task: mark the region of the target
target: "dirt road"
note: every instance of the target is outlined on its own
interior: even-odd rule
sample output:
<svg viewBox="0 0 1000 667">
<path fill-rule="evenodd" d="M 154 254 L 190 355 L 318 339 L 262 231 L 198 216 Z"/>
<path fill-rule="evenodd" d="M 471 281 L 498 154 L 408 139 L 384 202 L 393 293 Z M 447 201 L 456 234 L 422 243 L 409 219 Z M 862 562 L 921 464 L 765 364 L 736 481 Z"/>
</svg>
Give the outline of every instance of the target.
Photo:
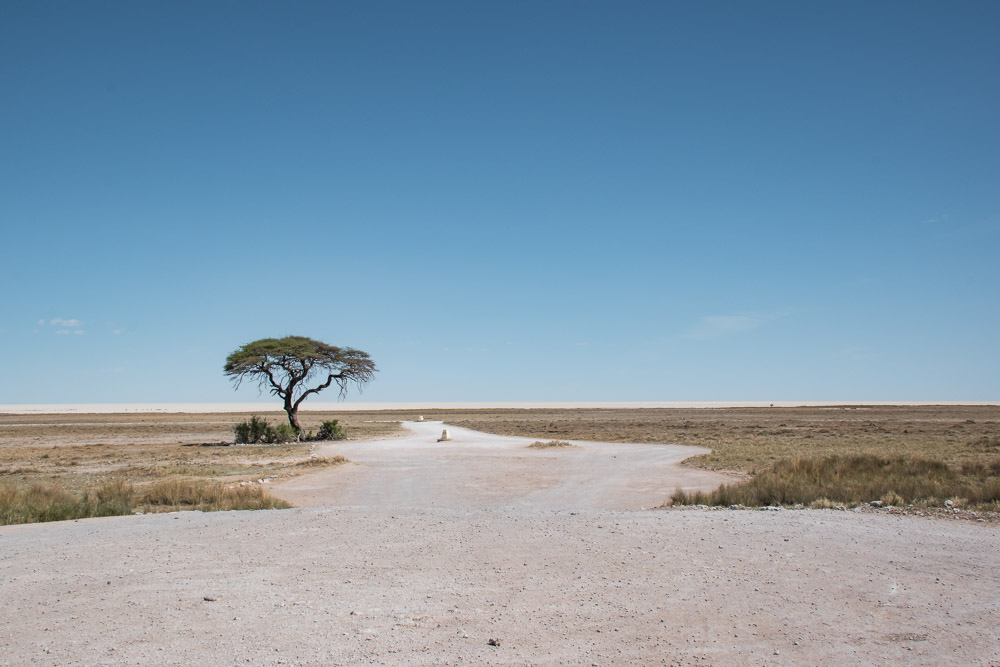
<svg viewBox="0 0 1000 667">
<path fill-rule="evenodd" d="M 715 472 L 679 466 L 681 460 L 710 450 L 695 447 L 609 443 L 575 442 L 573 447 L 537 449 L 527 447 L 535 440 L 495 435 L 449 426 L 451 441 L 437 442 L 445 426 L 440 422 L 404 422 L 411 436 L 378 441 L 324 445 L 317 453 L 323 456 L 343 455 L 351 464 L 295 478 L 272 487 L 272 493 L 298 506 L 343 506 L 401 508 L 450 508 L 455 509 L 525 507 L 540 509 L 640 509 L 662 505 L 676 487 L 687 490 L 712 489 L 733 479 Z"/>
<path fill-rule="evenodd" d="M 1000 665 L 1000 548 L 1000 528 L 968 522 L 830 511 L 679 511 L 612 509 L 656 504 L 648 486 L 684 453 L 657 445 L 625 446 L 584 445 L 560 450 L 524 450 L 525 440 L 472 441 L 456 428 L 453 443 L 434 443 L 440 424 L 422 426 L 412 440 L 330 446 L 358 463 L 281 486 L 281 493 L 308 499 L 337 498 L 342 505 L 277 511 L 166 514 L 0 527 L 0 664 L 511 665 L 804 665 L 833 664 Z"/>
</svg>

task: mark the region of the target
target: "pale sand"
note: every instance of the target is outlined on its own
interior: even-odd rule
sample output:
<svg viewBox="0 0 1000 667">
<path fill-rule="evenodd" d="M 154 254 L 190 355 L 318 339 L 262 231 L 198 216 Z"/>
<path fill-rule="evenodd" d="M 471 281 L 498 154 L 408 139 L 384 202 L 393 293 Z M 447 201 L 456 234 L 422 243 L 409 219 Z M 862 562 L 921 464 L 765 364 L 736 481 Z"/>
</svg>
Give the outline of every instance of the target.
<svg viewBox="0 0 1000 667">
<path fill-rule="evenodd" d="M 553 510 L 614 509 L 639 509 L 661 506 L 678 487 L 690 492 L 713 489 L 734 479 L 713 471 L 677 465 L 686 458 L 711 451 L 703 448 L 672 445 L 605 443 L 574 441 L 575 447 L 536 450 L 528 447 L 535 439 L 493 435 L 430 421 L 402 423 L 411 435 L 379 441 L 334 443 L 318 447 L 318 456 L 345 456 L 351 463 L 275 484 L 271 492 L 297 506 L 331 505 L 399 509 L 473 509 L 528 508 Z M 446 427 L 452 439 L 443 443 L 437 440 Z"/>
<path fill-rule="evenodd" d="M 946 665 L 1000 664 L 1000 552 L 996 525 L 831 511 L 634 511 L 601 508 L 650 502 L 630 483 L 658 466 L 663 474 L 683 452 L 658 445 L 587 445 L 557 450 L 524 450 L 524 439 L 477 440 L 475 433 L 449 427 L 457 441 L 437 444 L 440 424 L 423 424 L 415 437 L 372 443 L 330 445 L 325 452 L 348 451 L 359 461 L 303 479 L 297 492 L 342 495 L 343 506 L 260 512 L 186 513 L 0 527 L 0 665 L 41 664 L 555 665 L 710 664 L 714 665 L 891 664 Z M 663 450 L 664 459 L 609 447 Z"/>
<path fill-rule="evenodd" d="M 0 528 L 0 664 L 70 664 L 523 665 L 691 665 L 995 665 L 1000 663 L 1000 553 L 997 528 L 970 523 L 829 511 L 682 511 L 394 510 L 378 507 L 141 516 Z"/>
</svg>

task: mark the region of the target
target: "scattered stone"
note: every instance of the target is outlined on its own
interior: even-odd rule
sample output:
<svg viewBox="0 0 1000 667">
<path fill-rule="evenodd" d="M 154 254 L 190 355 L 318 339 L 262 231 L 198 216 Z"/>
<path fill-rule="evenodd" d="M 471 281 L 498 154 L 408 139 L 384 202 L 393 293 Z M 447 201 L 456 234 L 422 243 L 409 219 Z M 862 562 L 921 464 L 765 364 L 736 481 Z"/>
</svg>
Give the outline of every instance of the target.
<svg viewBox="0 0 1000 667">
<path fill-rule="evenodd" d="M 211 596 L 206 596 L 202 599 L 207 602 L 212 602 L 216 601 L 216 598 Z"/>
<path fill-rule="evenodd" d="M 501 640 L 499 639 L 490 638 L 487 643 L 490 646 L 499 647 L 501 644 Z"/>
<path fill-rule="evenodd" d="M 879 508 L 883 506 L 883 502 L 880 500 L 875 500 L 877 501 L 872 501 L 868 504 L 872 507 Z"/>
<path fill-rule="evenodd" d="M 949 499 L 950 500 L 946 500 L 944 504 L 946 508 L 950 509 L 954 507 L 954 501 Z"/>
</svg>

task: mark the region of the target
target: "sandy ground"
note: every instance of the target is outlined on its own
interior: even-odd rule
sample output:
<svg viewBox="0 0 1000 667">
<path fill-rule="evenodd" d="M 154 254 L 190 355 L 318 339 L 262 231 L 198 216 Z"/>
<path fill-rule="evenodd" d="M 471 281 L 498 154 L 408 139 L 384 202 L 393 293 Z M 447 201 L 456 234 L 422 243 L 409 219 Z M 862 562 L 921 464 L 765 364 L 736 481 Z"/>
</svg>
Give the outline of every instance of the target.
<svg viewBox="0 0 1000 667">
<path fill-rule="evenodd" d="M 331 505 L 396 508 L 450 508 L 455 509 L 521 507 L 541 509 L 639 509 L 663 505 L 674 489 L 709 490 L 734 479 L 721 474 L 677 465 L 682 459 L 710 451 L 702 448 L 668 445 L 648 445 L 573 441 L 574 447 L 533 449 L 527 446 L 537 440 L 493 435 L 433 422 L 403 422 L 411 436 L 380 441 L 322 445 L 317 451 L 318 456 L 344 455 L 351 464 L 292 479 L 273 487 L 271 492 L 297 506 Z M 444 428 L 449 431 L 451 441 L 438 442 Z"/>
<path fill-rule="evenodd" d="M 279 495 L 339 504 L 268 512 L 188 513 L 0 527 L 0 664 L 382 664 L 393 665 L 498 664 L 634 665 L 641 664 L 789 665 L 812 664 L 1000 665 L 999 528 L 982 524 L 830 511 L 680 511 L 617 509 L 650 505 L 650 479 L 669 474 L 685 452 L 665 446 L 587 444 L 560 450 L 524 450 L 524 439 L 485 437 L 453 428 L 455 443 L 435 443 L 441 424 L 428 424 L 408 439 L 329 446 L 356 462 L 282 485 Z"/>
</svg>

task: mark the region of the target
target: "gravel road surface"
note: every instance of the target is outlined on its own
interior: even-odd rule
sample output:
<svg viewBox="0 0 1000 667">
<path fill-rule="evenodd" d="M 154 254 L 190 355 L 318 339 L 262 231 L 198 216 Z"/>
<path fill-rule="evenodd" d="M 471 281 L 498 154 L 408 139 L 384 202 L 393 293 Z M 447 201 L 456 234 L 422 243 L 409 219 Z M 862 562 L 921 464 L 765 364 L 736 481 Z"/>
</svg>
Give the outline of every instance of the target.
<svg viewBox="0 0 1000 667">
<path fill-rule="evenodd" d="M 316 454 L 323 456 L 343 455 L 352 463 L 296 478 L 271 487 L 274 494 L 298 506 L 351 506 L 399 508 L 511 508 L 522 507 L 538 509 L 638 509 L 661 506 L 677 487 L 687 491 L 713 489 L 734 479 L 715 472 L 677 465 L 684 459 L 711 450 L 675 445 L 622 444 L 572 441 L 576 446 L 536 449 L 528 447 L 535 439 L 494 435 L 434 422 L 403 422 L 411 435 L 378 441 L 321 445 Z M 452 440 L 438 441 L 445 427 Z"/>
<path fill-rule="evenodd" d="M 279 511 L 165 514 L 0 527 L 0 665 L 116 664 L 658 665 L 1000 664 L 1000 553 L 997 527 L 969 522 L 830 511 L 639 511 L 622 507 L 645 506 L 647 481 L 637 482 L 616 466 L 621 455 L 599 446 L 525 452 L 522 440 L 509 446 L 510 469 L 495 444 L 481 447 L 505 481 L 499 488 L 470 461 L 450 463 L 468 434 L 452 428 L 456 442 L 415 454 L 405 438 L 379 443 L 365 461 L 362 444 L 346 446 L 356 464 L 322 472 L 320 478 L 335 485 L 338 470 L 366 483 L 383 479 L 381 492 L 345 489 L 340 505 Z M 542 488 L 515 479 L 532 459 L 551 467 Z M 414 487 L 402 490 L 409 466 L 441 470 L 442 484 L 432 487 L 426 474 L 413 472 Z M 593 463 L 575 459 L 611 457 L 604 481 Z M 288 484 L 281 493 L 324 494 L 328 491 Z M 643 475 L 660 464 L 635 455 Z M 642 445 L 667 457 L 668 447 Z"/>
</svg>

